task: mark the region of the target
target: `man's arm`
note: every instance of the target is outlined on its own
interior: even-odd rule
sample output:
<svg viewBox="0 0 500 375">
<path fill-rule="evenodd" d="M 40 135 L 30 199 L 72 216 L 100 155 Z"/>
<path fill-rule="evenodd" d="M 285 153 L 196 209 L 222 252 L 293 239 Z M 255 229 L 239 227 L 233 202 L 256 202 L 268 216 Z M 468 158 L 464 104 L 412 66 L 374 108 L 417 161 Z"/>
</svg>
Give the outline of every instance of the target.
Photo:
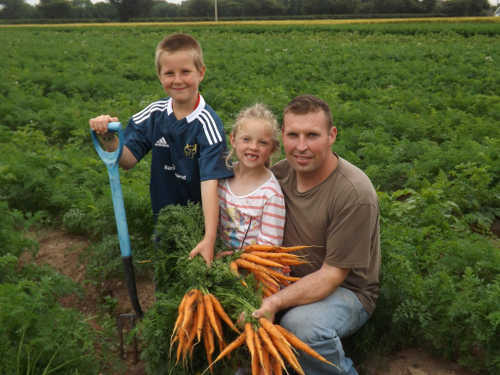
<svg viewBox="0 0 500 375">
<path fill-rule="evenodd" d="M 318 270 L 301 278 L 301 279 L 276 293 L 264 299 L 260 308 L 253 313 L 253 317 L 265 317 L 273 321 L 276 313 L 284 309 L 296 306 L 312 303 L 325 298 L 332 293 L 344 280 L 347 276 L 350 270 L 327 265 L 323 263 L 322 267 Z"/>
<path fill-rule="evenodd" d="M 219 206 L 217 192 L 218 180 L 207 180 L 201 182 L 201 194 L 202 206 L 204 217 L 205 233 L 204 237 L 190 253 L 191 258 L 199 254 L 204 258 L 207 265 L 210 265 L 213 259 L 214 253 L 214 248 L 216 239 L 219 216 Z"/>
</svg>

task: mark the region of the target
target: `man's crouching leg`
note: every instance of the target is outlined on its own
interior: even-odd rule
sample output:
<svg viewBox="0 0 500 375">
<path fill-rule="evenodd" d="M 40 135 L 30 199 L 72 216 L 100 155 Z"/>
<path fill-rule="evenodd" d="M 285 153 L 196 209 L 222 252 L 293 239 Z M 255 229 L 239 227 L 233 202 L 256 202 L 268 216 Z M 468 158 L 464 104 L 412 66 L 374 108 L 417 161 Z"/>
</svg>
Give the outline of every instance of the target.
<svg viewBox="0 0 500 375">
<path fill-rule="evenodd" d="M 335 292 L 323 300 L 310 304 L 295 307 L 287 311 L 280 320 L 280 324 L 295 335 L 328 360 L 335 364 L 338 369 L 302 353 L 298 358 L 305 373 L 309 375 L 331 374 L 348 375 L 357 375 L 351 359 L 346 357 L 341 342 L 341 338 L 349 336 L 359 329 L 368 319 L 370 315 L 364 308 L 355 294 L 346 288 L 338 288 Z"/>
</svg>

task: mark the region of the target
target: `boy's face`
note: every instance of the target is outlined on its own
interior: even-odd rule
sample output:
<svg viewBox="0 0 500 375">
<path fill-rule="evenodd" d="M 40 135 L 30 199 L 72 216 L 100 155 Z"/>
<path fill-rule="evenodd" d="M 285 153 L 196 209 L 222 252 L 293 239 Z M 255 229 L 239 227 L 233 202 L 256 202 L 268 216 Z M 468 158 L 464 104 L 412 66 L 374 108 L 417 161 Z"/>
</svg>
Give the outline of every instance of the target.
<svg viewBox="0 0 500 375">
<path fill-rule="evenodd" d="M 204 78 L 205 70 L 204 66 L 200 71 L 195 66 L 193 53 L 190 51 L 182 51 L 172 52 L 174 53 L 163 52 L 159 59 L 160 64 L 159 79 L 166 93 L 173 98 L 175 104 L 185 106 L 193 106 L 197 103 L 199 85 Z"/>
</svg>

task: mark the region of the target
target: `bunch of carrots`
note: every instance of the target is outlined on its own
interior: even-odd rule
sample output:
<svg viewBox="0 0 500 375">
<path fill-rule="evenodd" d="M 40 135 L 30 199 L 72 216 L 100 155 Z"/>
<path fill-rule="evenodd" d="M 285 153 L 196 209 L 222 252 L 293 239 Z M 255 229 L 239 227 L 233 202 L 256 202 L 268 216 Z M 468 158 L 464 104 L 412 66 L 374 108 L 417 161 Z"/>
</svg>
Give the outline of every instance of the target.
<svg viewBox="0 0 500 375">
<path fill-rule="evenodd" d="M 291 253 L 308 247 L 310 246 L 299 246 L 287 247 L 255 244 L 244 247 L 238 258 L 234 260 L 230 263 L 230 268 L 235 275 L 239 276 L 239 268 L 243 269 L 252 274 L 256 280 L 262 287 L 264 298 L 279 291 L 281 287 L 286 286 L 291 282 L 297 281 L 300 278 L 287 275 L 290 266 L 308 263 L 303 258 Z"/>
<path fill-rule="evenodd" d="M 281 375 L 284 371 L 288 373 L 286 366 L 288 363 L 299 375 L 305 375 L 305 374 L 297 359 L 294 351 L 298 349 L 308 354 L 321 361 L 336 367 L 338 367 L 327 360 L 290 332 L 279 325 L 275 325 L 265 318 L 260 318 L 256 327 L 250 322 L 245 323 L 244 330 L 237 338 L 223 349 L 214 361 L 209 366 L 210 370 L 214 364 L 245 343 L 251 356 L 251 367 L 252 375 Z"/>
<path fill-rule="evenodd" d="M 244 344 L 250 354 L 252 375 L 281 375 L 290 366 L 299 374 L 305 374 L 296 357 L 296 351 L 300 350 L 324 362 L 336 367 L 286 329 L 263 318 L 257 319 L 249 317 L 241 326 L 241 332 L 232 321 L 217 298 L 206 290 L 193 288 L 185 294 L 178 307 L 178 315 L 174 325 L 171 339 L 170 350 L 177 344 L 176 364 L 181 360 L 186 367 L 188 357 L 192 358 L 195 345 L 203 341 L 209 366 L 205 371 L 213 371 L 213 365 Z M 303 258 L 291 253 L 310 246 L 285 247 L 265 245 L 248 245 L 230 263 L 230 270 L 244 282 L 239 273 L 240 268 L 255 278 L 258 286 L 262 288 L 264 297 L 276 293 L 280 288 L 300 279 L 286 274 L 290 266 L 306 263 Z M 224 341 L 222 322 L 239 335 L 229 345 Z M 238 298 L 243 307 L 248 307 L 249 312 L 255 309 L 248 301 Z M 216 339 L 218 341 L 219 353 L 215 360 L 212 360 L 215 352 Z"/>
<path fill-rule="evenodd" d="M 178 313 L 172 334 L 170 347 L 171 351 L 173 347 L 177 343 L 176 362 L 177 364 L 182 357 L 182 361 L 185 365 L 188 355 L 192 358 L 195 343 L 196 344 L 203 340 L 208 362 L 211 362 L 212 356 L 215 351 L 215 339 L 218 339 L 219 350 L 223 351 L 226 346 L 223 336 L 222 322 L 226 323 L 232 330 L 239 334 L 240 330 L 235 326 L 219 301 L 213 294 L 196 289 L 191 289 L 185 294 L 178 307 Z"/>
</svg>

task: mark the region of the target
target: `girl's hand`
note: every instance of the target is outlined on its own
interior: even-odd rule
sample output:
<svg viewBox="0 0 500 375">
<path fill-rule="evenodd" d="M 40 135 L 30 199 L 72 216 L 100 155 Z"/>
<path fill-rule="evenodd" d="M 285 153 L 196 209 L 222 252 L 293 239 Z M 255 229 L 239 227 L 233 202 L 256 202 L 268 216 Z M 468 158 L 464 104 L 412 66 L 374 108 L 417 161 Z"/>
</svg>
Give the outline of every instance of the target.
<svg viewBox="0 0 500 375">
<path fill-rule="evenodd" d="M 222 251 L 217 253 L 215 257 L 217 259 L 218 259 L 222 258 L 226 256 L 230 256 L 234 254 L 234 251 L 230 250 L 226 250 L 228 251 Z"/>
<path fill-rule="evenodd" d="M 189 256 L 192 260 L 196 255 L 201 255 L 204 259 L 208 267 L 209 266 L 210 266 L 213 260 L 214 248 L 214 244 L 210 241 L 206 239 L 203 239 L 203 240 L 199 242 L 197 246 L 190 252 Z"/>
</svg>

